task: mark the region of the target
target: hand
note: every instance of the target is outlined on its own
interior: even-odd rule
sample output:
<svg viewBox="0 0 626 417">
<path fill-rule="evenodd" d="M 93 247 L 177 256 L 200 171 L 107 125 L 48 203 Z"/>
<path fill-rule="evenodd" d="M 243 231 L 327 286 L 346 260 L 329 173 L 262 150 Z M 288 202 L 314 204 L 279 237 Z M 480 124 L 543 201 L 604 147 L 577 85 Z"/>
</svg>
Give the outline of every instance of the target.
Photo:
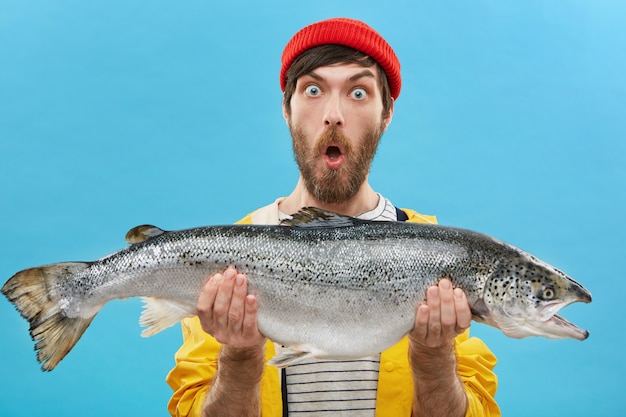
<svg viewBox="0 0 626 417">
<path fill-rule="evenodd" d="M 444 278 L 439 283 L 428 288 L 427 292 L 426 303 L 419 306 L 416 315 L 414 328 L 409 334 L 409 339 L 413 347 L 435 348 L 451 344 L 452 340 L 470 326 L 472 317 L 470 308 L 464 292 L 460 289 L 453 289 L 450 279 Z"/>
<path fill-rule="evenodd" d="M 439 283 L 428 288 L 426 295 L 426 302 L 418 307 L 413 330 L 408 335 L 410 344 L 409 353 L 415 392 L 413 404 L 413 415 L 448 416 L 462 416 L 466 414 L 468 401 L 463 384 L 458 376 L 453 339 L 468 328 L 471 322 L 471 311 L 466 296 L 462 290 L 453 288 L 450 280 L 444 278 Z"/>
<path fill-rule="evenodd" d="M 239 273 L 232 267 L 228 267 L 223 274 L 218 273 L 214 275 L 206 282 L 198 299 L 197 310 L 203 330 L 213 336 L 219 342 L 232 348 L 247 348 L 264 345 L 266 338 L 258 331 L 257 322 L 257 301 L 253 295 L 247 295 L 247 280 L 245 275 Z"/>
</svg>

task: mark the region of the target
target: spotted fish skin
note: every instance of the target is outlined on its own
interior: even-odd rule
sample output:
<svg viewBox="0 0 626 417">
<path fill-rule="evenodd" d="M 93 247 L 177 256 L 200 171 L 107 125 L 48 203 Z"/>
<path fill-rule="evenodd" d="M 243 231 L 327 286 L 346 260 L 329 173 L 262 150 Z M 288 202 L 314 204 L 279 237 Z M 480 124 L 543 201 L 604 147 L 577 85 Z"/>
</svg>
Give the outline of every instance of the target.
<svg viewBox="0 0 626 417">
<path fill-rule="evenodd" d="M 126 236 L 131 246 L 96 261 L 63 263 L 28 269 L 17 273 L 3 286 L 2 291 L 31 324 L 31 333 L 43 370 L 52 370 L 71 349 L 104 304 L 116 298 L 144 297 L 147 305 L 140 322 L 147 327 L 143 334 L 149 336 L 195 313 L 197 298 L 208 276 L 233 265 L 248 277 L 248 292 L 258 297 L 258 329 L 270 339 L 287 347 L 271 364 L 287 366 L 310 356 L 321 358 L 354 358 L 375 354 L 394 344 L 413 327 L 416 308 L 425 298 L 426 289 L 444 277 L 450 278 L 454 286 L 465 290 L 475 320 L 497 327 L 511 337 L 536 336 L 585 339 L 589 333 L 555 315 L 561 308 L 575 301 L 590 302 L 592 297 L 587 290 L 562 272 L 519 249 L 491 237 L 467 230 L 427 224 L 364 221 L 308 207 L 294 215 L 292 219 L 276 226 L 248 225 L 212 226 L 169 232 L 147 225 L 132 229 Z"/>
</svg>

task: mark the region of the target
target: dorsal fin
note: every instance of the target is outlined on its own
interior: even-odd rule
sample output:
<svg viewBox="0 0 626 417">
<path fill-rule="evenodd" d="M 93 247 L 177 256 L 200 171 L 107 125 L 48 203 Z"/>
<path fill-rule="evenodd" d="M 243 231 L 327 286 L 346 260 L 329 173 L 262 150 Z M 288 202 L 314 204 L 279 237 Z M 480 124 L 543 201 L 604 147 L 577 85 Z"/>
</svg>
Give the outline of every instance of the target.
<svg viewBox="0 0 626 417">
<path fill-rule="evenodd" d="M 333 212 L 327 211 L 314 207 L 306 207 L 293 214 L 291 219 L 286 219 L 281 221 L 281 225 L 288 226 L 308 228 L 331 227 L 347 227 L 352 226 L 361 221 L 355 218 L 338 214 Z"/>
<path fill-rule="evenodd" d="M 125 239 L 127 243 L 132 244 L 140 243 L 145 241 L 149 239 L 160 235 L 166 232 L 165 231 L 155 226 L 151 225 L 140 225 L 129 230 L 126 235 Z"/>
</svg>

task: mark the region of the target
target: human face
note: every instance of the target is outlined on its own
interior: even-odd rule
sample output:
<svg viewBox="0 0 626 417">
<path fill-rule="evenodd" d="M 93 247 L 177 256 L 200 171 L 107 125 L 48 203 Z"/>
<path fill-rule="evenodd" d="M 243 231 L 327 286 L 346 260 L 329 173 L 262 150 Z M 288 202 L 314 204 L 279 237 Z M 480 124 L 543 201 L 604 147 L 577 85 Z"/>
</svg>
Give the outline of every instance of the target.
<svg viewBox="0 0 626 417">
<path fill-rule="evenodd" d="M 297 81 L 296 88 L 291 100 L 291 114 L 283 111 L 292 135 L 295 157 L 307 190 L 314 198 L 323 203 L 336 204 L 345 202 L 356 195 L 366 179 L 381 136 L 391 120 L 393 109 L 384 117 L 376 67 L 367 68 L 356 64 L 337 64 L 318 68 L 310 73 L 302 76 Z"/>
</svg>

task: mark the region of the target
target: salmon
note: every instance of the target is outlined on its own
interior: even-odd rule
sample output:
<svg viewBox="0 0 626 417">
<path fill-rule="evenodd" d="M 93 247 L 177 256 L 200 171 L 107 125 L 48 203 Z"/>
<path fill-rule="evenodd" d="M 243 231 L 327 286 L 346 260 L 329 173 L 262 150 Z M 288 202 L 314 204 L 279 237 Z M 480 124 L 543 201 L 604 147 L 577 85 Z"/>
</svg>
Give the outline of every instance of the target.
<svg viewBox="0 0 626 417">
<path fill-rule="evenodd" d="M 248 276 L 248 293 L 256 296 L 258 303 L 258 326 L 261 333 L 285 347 L 270 363 L 281 368 L 310 357 L 340 359 L 362 357 L 378 353 L 393 345 L 413 328 L 417 306 L 425 300 L 426 289 L 445 277 L 466 293 L 474 320 L 494 326 L 512 338 L 536 336 L 585 340 L 589 333 L 555 314 L 562 308 L 574 302 L 591 302 L 590 292 L 563 272 L 516 247 L 489 236 L 468 230 L 438 225 L 397 222 L 366 221 L 313 208 L 305 208 L 279 225 L 231 225 L 202 227 L 170 232 L 148 225 L 138 226 L 127 233 L 128 247 L 93 262 L 64 262 L 27 269 L 17 273 L 4 284 L 2 292 L 30 324 L 30 333 L 43 371 L 53 370 L 75 345 L 103 305 L 112 300 L 142 296 L 146 304 L 139 323 L 146 328 L 141 335 L 150 336 L 196 313 L 197 298 L 208 277 L 231 266 Z"/>
</svg>

